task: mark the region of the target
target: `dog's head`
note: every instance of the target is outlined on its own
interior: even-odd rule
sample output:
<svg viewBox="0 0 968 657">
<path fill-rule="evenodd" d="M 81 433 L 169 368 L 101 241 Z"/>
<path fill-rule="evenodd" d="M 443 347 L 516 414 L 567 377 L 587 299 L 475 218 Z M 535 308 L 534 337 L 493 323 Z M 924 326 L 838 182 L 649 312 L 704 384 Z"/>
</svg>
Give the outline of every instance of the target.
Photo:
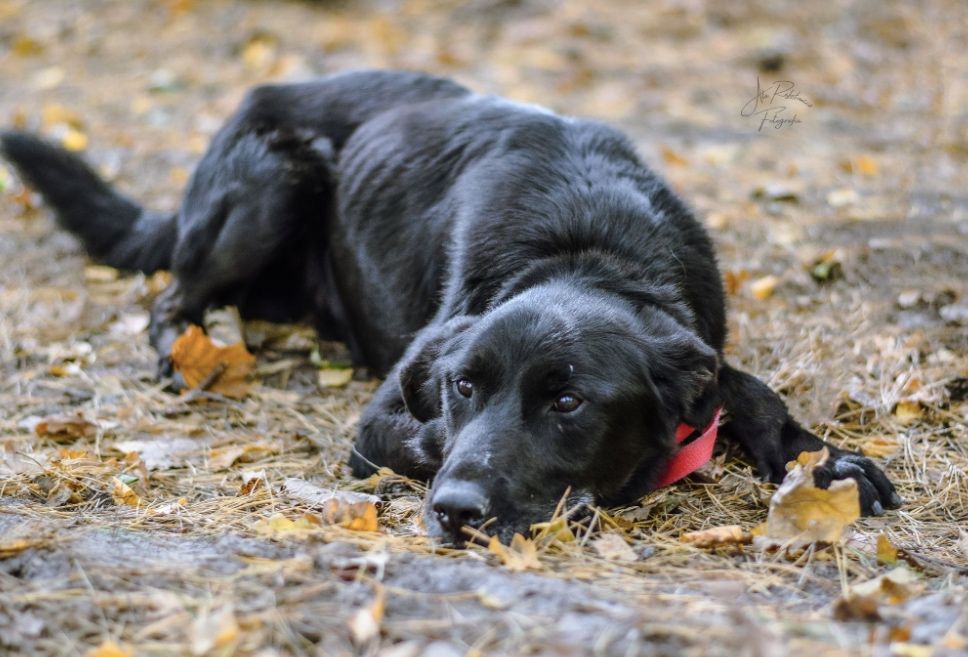
<svg viewBox="0 0 968 657">
<path fill-rule="evenodd" d="M 668 315 L 653 307 L 636 307 L 611 294 L 564 285 L 548 284 L 530 289 L 481 316 L 457 318 L 435 330 L 413 349 L 399 374 L 406 406 L 419 421 L 439 423 L 438 444 L 429 449 L 441 462 L 427 501 L 426 524 L 432 535 L 461 542 L 463 526 L 480 527 L 506 540 L 515 532 L 527 533 L 531 524 L 548 519 L 567 490 L 575 501 L 616 500 L 634 479 L 638 488 L 656 480 L 673 450 L 675 426 L 714 379 L 717 363 L 715 352 Z"/>
</svg>

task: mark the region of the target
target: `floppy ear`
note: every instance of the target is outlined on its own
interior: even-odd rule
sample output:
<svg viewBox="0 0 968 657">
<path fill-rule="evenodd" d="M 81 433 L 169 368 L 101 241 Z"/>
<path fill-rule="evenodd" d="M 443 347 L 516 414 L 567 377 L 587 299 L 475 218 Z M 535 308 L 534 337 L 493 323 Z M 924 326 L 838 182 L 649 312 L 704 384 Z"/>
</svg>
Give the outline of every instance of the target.
<svg viewBox="0 0 968 657">
<path fill-rule="evenodd" d="M 648 348 L 647 364 L 650 376 L 656 386 L 666 408 L 676 413 L 680 419 L 687 421 L 694 417 L 703 419 L 713 411 L 711 406 L 715 401 L 715 386 L 719 365 L 718 353 L 705 343 L 694 333 L 667 317 L 658 317 L 653 315 L 647 323 L 650 330 L 646 337 Z"/>
<path fill-rule="evenodd" d="M 413 341 L 400 362 L 398 374 L 402 398 L 407 409 L 419 422 L 426 422 L 441 415 L 441 382 L 436 367 L 438 359 L 450 340 L 462 332 L 473 323 L 474 317 L 460 316 L 439 325 L 430 325 L 424 328 Z"/>
</svg>

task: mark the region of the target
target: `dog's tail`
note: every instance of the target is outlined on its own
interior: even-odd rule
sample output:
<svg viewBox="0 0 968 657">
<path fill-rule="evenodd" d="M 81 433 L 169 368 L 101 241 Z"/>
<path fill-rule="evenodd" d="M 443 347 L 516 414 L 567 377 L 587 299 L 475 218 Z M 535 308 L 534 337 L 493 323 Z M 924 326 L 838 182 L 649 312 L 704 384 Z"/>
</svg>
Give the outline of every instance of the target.
<svg viewBox="0 0 968 657">
<path fill-rule="evenodd" d="M 1 132 L 0 137 L 0 152 L 17 170 L 25 182 L 38 191 L 55 211 L 58 223 L 80 239 L 88 253 L 99 262 L 122 269 L 150 272 L 170 268 L 177 234 L 176 215 L 150 212 L 114 190 L 78 157 L 35 136 L 20 132 Z"/>
</svg>

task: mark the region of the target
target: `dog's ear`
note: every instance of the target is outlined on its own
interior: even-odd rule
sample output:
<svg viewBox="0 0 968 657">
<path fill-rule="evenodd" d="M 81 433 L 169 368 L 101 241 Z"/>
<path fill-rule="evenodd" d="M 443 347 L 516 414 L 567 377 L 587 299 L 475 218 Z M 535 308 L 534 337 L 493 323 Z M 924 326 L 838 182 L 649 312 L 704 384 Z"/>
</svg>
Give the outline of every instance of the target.
<svg viewBox="0 0 968 657">
<path fill-rule="evenodd" d="M 693 416 L 704 417 L 711 409 L 704 408 L 715 401 L 715 387 L 719 366 L 719 357 L 715 350 L 706 344 L 694 333 L 669 318 L 652 315 L 647 321 L 648 331 L 646 335 L 648 372 L 658 391 L 664 405 L 681 419 L 687 421 Z"/>
<path fill-rule="evenodd" d="M 419 422 L 426 422 L 441 415 L 441 383 L 436 362 L 451 341 L 473 323 L 473 318 L 468 316 L 460 316 L 443 324 L 427 326 L 418 334 L 400 362 L 398 374 L 402 398 L 407 409 Z"/>
</svg>

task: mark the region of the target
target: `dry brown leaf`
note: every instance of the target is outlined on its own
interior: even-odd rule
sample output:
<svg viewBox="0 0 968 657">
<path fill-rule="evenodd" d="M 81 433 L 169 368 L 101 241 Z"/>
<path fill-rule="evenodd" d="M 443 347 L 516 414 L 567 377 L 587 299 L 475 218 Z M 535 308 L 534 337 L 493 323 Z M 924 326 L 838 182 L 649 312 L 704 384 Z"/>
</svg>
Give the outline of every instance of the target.
<svg viewBox="0 0 968 657">
<path fill-rule="evenodd" d="M 83 657 L 134 657 L 135 653 L 132 649 L 119 645 L 111 640 L 107 640 L 98 646 L 87 651 Z"/>
<path fill-rule="evenodd" d="M 249 353 L 243 343 L 237 343 L 227 346 L 220 346 L 213 342 L 198 325 L 192 325 L 176 340 L 171 349 L 171 360 L 176 370 L 181 374 L 189 388 L 195 388 L 203 384 L 205 389 L 230 397 L 239 398 L 246 394 L 250 385 L 248 379 L 255 362 L 255 357 Z"/>
<path fill-rule="evenodd" d="M 629 562 L 638 560 L 638 556 L 622 536 L 614 532 L 608 532 L 592 540 L 591 544 L 593 548 L 600 557 L 608 560 Z"/>
<path fill-rule="evenodd" d="M 814 470 L 830 457 L 826 448 L 818 452 L 804 452 L 799 455 L 796 463 L 772 497 L 763 537 L 757 537 L 757 543 L 787 545 L 795 548 L 817 542 L 835 543 L 840 540 L 846 527 L 860 517 L 859 498 L 856 481 L 850 479 L 834 480 L 826 490 L 814 486 Z"/>
<path fill-rule="evenodd" d="M 97 424 L 87 419 L 80 412 L 72 415 L 60 415 L 50 416 L 39 422 L 34 429 L 37 435 L 59 438 L 85 438 L 94 436 L 97 431 Z"/>
<path fill-rule="evenodd" d="M 761 301 L 769 298 L 774 292 L 781 279 L 773 275 L 769 275 L 753 281 L 750 285 L 750 291 L 754 298 Z"/>
<path fill-rule="evenodd" d="M 727 294 L 734 295 L 738 294 L 741 290 L 744 283 L 750 278 L 750 274 L 748 270 L 743 269 L 741 270 L 728 270 L 724 272 L 724 283 Z"/>
<path fill-rule="evenodd" d="M 537 556 L 537 549 L 535 543 L 529 539 L 524 538 L 521 534 L 515 533 L 512 538 L 510 546 L 504 546 L 496 536 L 491 537 L 488 546 L 488 552 L 498 557 L 502 564 L 510 570 L 518 572 L 530 569 L 540 570 L 542 565 Z"/>
<path fill-rule="evenodd" d="M 915 573 L 902 565 L 889 572 L 867 581 L 850 587 L 846 594 L 836 601 L 834 607 L 834 616 L 839 620 L 861 620 L 872 621 L 880 618 L 879 607 L 883 605 L 894 605 L 902 603 L 922 592 L 925 586 Z"/>
<path fill-rule="evenodd" d="M 262 519 L 256 522 L 253 527 L 258 533 L 271 536 L 288 534 L 290 533 L 303 534 L 308 531 L 317 530 L 320 525 L 320 521 L 307 514 L 295 520 L 290 519 L 280 513 L 275 513 L 267 519 Z"/>
<path fill-rule="evenodd" d="M 235 463 L 250 463 L 277 452 L 278 450 L 276 446 L 263 443 L 254 443 L 242 445 L 234 445 L 213 449 L 209 455 L 208 463 L 215 470 L 223 470 L 231 468 Z"/>
<path fill-rule="evenodd" d="M 717 547 L 727 545 L 740 545 L 752 543 L 753 536 L 750 532 L 737 525 L 714 527 L 698 531 L 681 534 L 680 541 L 702 548 Z"/>
<path fill-rule="evenodd" d="M 348 624 L 354 640 L 358 644 L 365 643 L 378 636 L 385 608 L 385 589 L 381 586 L 377 585 L 375 596 L 371 604 L 356 611 L 349 619 Z"/>
<path fill-rule="evenodd" d="M 111 492 L 112 498 L 117 505 L 122 505 L 136 507 L 141 506 L 141 500 L 137 494 L 125 483 L 117 477 L 112 477 L 111 482 L 112 487 Z"/>
</svg>

